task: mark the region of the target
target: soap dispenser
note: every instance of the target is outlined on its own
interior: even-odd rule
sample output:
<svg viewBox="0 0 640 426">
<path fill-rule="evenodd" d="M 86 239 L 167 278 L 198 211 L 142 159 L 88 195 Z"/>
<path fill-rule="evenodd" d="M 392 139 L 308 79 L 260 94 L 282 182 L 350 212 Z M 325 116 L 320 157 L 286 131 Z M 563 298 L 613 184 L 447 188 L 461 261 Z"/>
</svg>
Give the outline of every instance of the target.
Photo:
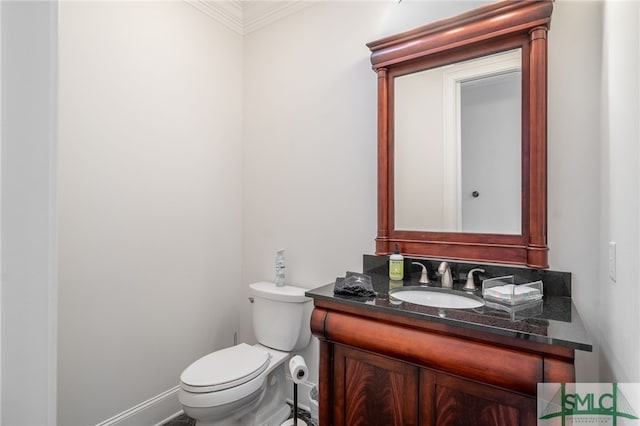
<svg viewBox="0 0 640 426">
<path fill-rule="evenodd" d="M 398 244 L 396 244 L 394 253 L 390 256 L 389 263 L 389 278 L 392 280 L 403 280 L 404 274 L 404 258 L 399 251 Z"/>
</svg>

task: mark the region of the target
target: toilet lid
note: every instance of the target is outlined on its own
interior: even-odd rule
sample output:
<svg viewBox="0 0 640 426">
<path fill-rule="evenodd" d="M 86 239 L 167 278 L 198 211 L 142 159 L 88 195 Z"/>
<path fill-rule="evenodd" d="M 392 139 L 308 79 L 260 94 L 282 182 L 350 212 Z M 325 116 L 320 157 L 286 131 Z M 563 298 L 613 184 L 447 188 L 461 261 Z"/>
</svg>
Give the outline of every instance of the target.
<svg viewBox="0 0 640 426">
<path fill-rule="evenodd" d="M 247 382 L 258 376 L 268 367 L 270 355 L 267 351 L 242 343 L 235 346 L 217 351 L 200 358 L 184 370 L 180 378 L 182 383 L 192 392 L 210 392 L 222 390 L 237 386 Z"/>
</svg>

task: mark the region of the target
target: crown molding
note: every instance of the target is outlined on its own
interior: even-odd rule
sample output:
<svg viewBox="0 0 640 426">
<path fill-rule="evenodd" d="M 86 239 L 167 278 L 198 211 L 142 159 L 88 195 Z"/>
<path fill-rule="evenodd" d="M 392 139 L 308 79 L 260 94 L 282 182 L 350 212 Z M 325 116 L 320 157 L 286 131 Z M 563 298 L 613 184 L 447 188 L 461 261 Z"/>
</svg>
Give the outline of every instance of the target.
<svg viewBox="0 0 640 426">
<path fill-rule="evenodd" d="M 294 0 L 264 1 L 229 0 L 184 0 L 188 3 L 206 15 L 231 29 L 239 34 L 244 35 L 269 25 L 274 22 L 289 15 L 297 12 L 313 4 L 313 1 Z"/>
<path fill-rule="evenodd" d="M 310 1 L 290 0 L 288 1 L 275 1 L 271 2 L 257 1 L 243 2 L 243 19 L 244 35 L 267 26 L 276 21 L 306 8 L 315 2 Z"/>
<path fill-rule="evenodd" d="M 239 34 L 243 34 L 243 8 L 241 2 L 237 0 L 221 1 L 203 0 L 184 0 L 188 3 L 206 15 L 231 29 Z"/>
</svg>

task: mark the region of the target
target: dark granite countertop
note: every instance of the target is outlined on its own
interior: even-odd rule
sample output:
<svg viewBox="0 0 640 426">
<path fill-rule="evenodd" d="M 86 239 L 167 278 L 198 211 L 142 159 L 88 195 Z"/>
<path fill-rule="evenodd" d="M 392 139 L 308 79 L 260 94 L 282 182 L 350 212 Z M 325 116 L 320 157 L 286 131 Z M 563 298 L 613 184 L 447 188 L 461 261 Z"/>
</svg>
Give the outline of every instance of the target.
<svg viewBox="0 0 640 426">
<path fill-rule="evenodd" d="M 307 291 L 306 295 L 317 300 L 324 300 L 371 310 L 400 315 L 504 336 L 585 351 L 592 351 L 592 345 L 583 323 L 567 290 L 558 291 L 545 282 L 545 293 L 542 301 L 510 307 L 488 304 L 479 308 L 467 309 L 454 309 L 429 307 L 389 299 L 389 288 L 420 286 L 415 276 L 410 271 L 403 282 L 390 281 L 388 275 L 380 273 L 385 268 L 367 266 L 366 254 L 364 271 L 371 277 L 376 296 L 367 298 L 351 297 L 335 295 L 333 283 Z M 440 282 L 433 282 L 430 286 L 438 288 Z M 464 284 L 456 283 L 453 289 L 458 289 Z M 542 271 L 547 277 L 550 283 L 549 271 Z"/>
</svg>

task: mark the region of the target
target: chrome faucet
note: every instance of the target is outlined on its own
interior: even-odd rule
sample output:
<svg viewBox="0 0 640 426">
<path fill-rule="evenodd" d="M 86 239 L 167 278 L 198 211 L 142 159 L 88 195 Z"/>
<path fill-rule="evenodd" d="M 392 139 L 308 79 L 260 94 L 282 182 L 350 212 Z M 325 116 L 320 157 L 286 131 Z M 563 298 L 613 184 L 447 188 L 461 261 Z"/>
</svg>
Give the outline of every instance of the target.
<svg viewBox="0 0 640 426">
<path fill-rule="evenodd" d="M 453 281 L 449 264 L 443 261 L 438 268 L 438 274 L 442 276 L 441 283 L 441 288 L 453 288 Z"/>
<path fill-rule="evenodd" d="M 429 284 L 428 271 L 425 265 L 419 262 L 412 262 L 413 265 L 418 265 L 422 267 L 421 276 L 419 282 L 419 283 L 424 284 Z"/>
<path fill-rule="evenodd" d="M 479 272 L 484 273 L 485 271 L 484 269 L 478 268 L 472 268 L 468 273 L 467 280 L 465 286 L 464 285 L 463 290 L 468 291 L 476 291 L 477 287 L 475 286 L 474 275 L 475 272 Z"/>
</svg>

